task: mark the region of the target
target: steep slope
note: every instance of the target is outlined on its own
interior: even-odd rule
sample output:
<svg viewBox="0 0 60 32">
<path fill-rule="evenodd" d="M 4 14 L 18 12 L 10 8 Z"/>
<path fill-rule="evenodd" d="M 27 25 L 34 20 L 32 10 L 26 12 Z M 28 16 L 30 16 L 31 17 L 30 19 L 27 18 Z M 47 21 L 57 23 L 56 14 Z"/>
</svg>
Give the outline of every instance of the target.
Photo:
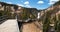
<svg viewBox="0 0 60 32">
<path fill-rule="evenodd" d="M 0 2 L 0 15 L 3 15 L 1 16 L 6 15 L 11 19 L 11 18 L 15 18 L 16 14 L 17 15 L 19 16 L 17 17 L 21 19 L 25 19 L 29 18 L 29 16 L 32 20 L 32 18 L 36 18 L 37 16 L 38 10 L 35 8 L 28 8 L 19 6 L 14 4 L 10 4 L 2 2 Z M 18 15 L 18 14 L 19 14 L 20 15 Z M 31 16 L 32 17 L 30 17 L 30 16 Z"/>
<path fill-rule="evenodd" d="M 54 29 L 55 29 L 56 32 L 59 32 L 60 31 L 60 28 L 57 27 L 60 27 L 60 16 L 59 16 L 60 15 L 60 1 L 56 2 L 54 5 L 45 10 L 44 14 L 43 14 L 42 19 L 43 19 L 43 28 L 44 28 L 44 32 L 48 32 L 48 30 L 51 30 L 49 28 L 51 25 L 50 24 L 52 24 L 54 28 L 55 27 Z M 58 23 L 59 23 L 59 24 Z M 54 24 L 54 25 L 53 25 Z M 47 28 L 48 27 L 48 28 Z"/>
</svg>

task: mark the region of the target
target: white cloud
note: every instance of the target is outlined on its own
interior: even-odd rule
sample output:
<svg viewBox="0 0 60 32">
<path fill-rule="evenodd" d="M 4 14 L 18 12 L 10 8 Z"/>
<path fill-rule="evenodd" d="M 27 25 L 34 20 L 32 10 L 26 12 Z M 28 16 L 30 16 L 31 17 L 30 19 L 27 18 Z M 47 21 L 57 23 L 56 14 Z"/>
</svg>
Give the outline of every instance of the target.
<svg viewBox="0 0 60 32">
<path fill-rule="evenodd" d="M 43 4 L 45 2 L 41 1 L 36 2 L 39 4 Z"/>
<path fill-rule="evenodd" d="M 23 3 L 27 5 L 29 4 L 29 1 L 27 1 L 25 2 Z"/>
<path fill-rule="evenodd" d="M 23 7 L 32 8 L 29 4 L 29 1 L 24 2 L 25 6 Z"/>
<path fill-rule="evenodd" d="M 50 2 L 56 2 L 60 0 L 58 0 L 50 0 Z"/>
<path fill-rule="evenodd" d="M 25 5 L 19 4 L 16 5 L 20 6 L 24 6 Z"/>
<path fill-rule="evenodd" d="M 48 4 L 50 4 L 50 5 L 55 3 L 56 2 L 60 0 L 50 0 Z"/>
<path fill-rule="evenodd" d="M 49 2 L 48 4 L 50 5 L 56 3 L 54 2 Z"/>
<path fill-rule="evenodd" d="M 12 2 L 8 2 L 6 3 L 12 4 Z"/>
<path fill-rule="evenodd" d="M 30 5 L 26 5 L 25 7 L 32 8 Z"/>
</svg>

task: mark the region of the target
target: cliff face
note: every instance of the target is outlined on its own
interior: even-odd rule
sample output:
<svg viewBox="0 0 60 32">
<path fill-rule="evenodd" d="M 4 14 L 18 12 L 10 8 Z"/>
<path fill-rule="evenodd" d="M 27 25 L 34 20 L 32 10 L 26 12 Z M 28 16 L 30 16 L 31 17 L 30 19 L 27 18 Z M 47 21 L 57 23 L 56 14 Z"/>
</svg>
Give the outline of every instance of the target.
<svg viewBox="0 0 60 32">
<path fill-rule="evenodd" d="M 41 14 L 44 14 L 42 16 L 46 15 L 47 14 L 51 15 L 50 16 L 54 14 L 59 14 L 60 8 L 60 3 L 59 5 L 60 1 L 58 2 L 57 2 L 52 6 L 50 6 L 50 7 L 46 9 L 41 11 Z"/>
<path fill-rule="evenodd" d="M 25 7 L 21 7 L 22 6 L 14 5 L 14 4 L 7 4 L 8 3 L 0 2 L 0 14 L 2 14 L 2 15 L 8 15 L 9 18 L 11 18 L 11 17 L 14 18 L 16 15 L 18 15 L 18 19 L 27 19 L 27 18 L 31 18 L 32 19 L 32 18 L 36 18 L 37 17 L 37 14 L 38 12 L 36 8 L 25 8 Z M 12 16 L 10 17 L 10 16 Z M 2 12 L 2 13 L 1 13 Z"/>
<path fill-rule="evenodd" d="M 48 32 L 48 31 L 50 27 L 51 26 L 56 27 L 54 28 L 56 32 L 59 32 L 60 30 L 59 31 L 60 28 L 56 28 L 58 27 L 60 27 L 59 25 L 60 23 L 59 20 L 60 22 L 60 3 L 59 5 L 60 2 L 60 0 L 58 3 L 57 1 L 54 5 L 46 9 L 44 13 L 41 17 L 43 21 L 43 28 L 44 32 Z M 58 22 L 59 24 L 57 24 Z M 51 24 L 52 25 L 50 25 L 50 24 Z M 48 27 L 48 28 L 47 29 L 47 27 Z"/>
<path fill-rule="evenodd" d="M 18 6 L 13 4 L 9 4 L 2 2 L 0 2 L 0 8 L 4 8 L 2 9 L 4 10 L 9 10 L 7 8 L 13 9 L 12 8 L 16 10 L 18 7 Z M 1 9 L 0 9 L 0 10 L 1 10 Z"/>
</svg>

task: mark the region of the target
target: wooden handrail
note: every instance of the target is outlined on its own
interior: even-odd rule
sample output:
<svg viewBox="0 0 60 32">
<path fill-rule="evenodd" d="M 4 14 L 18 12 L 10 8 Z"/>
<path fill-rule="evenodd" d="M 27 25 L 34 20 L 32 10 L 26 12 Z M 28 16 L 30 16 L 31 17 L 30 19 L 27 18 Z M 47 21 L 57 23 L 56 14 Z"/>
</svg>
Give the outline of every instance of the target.
<svg viewBox="0 0 60 32">
<path fill-rule="evenodd" d="M 4 16 L 0 16 L 0 23 L 1 25 L 4 21 L 5 23 L 5 20 L 9 19 L 8 18 L 5 14 Z"/>
</svg>

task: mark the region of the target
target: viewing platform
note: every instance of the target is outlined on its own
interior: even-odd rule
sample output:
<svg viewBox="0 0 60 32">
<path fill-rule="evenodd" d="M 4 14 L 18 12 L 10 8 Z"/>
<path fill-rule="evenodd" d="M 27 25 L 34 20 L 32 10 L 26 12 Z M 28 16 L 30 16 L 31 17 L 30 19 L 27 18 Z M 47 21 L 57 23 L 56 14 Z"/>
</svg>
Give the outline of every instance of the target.
<svg viewBox="0 0 60 32">
<path fill-rule="evenodd" d="M 0 24 L 0 32 L 19 32 L 19 29 L 18 24 L 16 19 L 8 19 L 10 20 L 6 20 L 4 23 Z"/>
</svg>

